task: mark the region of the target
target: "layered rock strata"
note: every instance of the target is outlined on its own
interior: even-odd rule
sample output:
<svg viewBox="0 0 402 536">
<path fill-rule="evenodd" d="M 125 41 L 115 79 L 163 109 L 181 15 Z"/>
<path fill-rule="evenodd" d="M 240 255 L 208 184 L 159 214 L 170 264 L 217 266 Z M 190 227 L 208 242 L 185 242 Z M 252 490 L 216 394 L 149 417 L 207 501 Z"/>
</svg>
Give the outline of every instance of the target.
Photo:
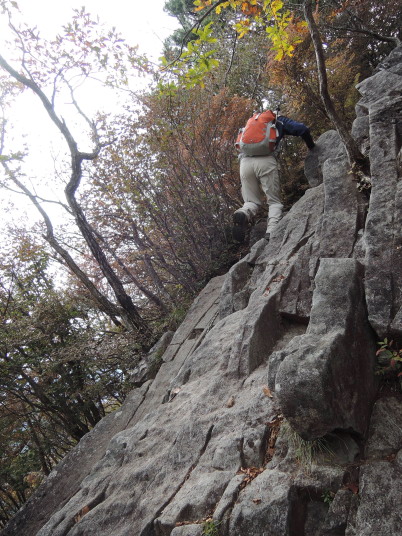
<svg viewBox="0 0 402 536">
<path fill-rule="evenodd" d="M 101 421 L 59 465 L 4 531 L 2 536 L 202 536 L 208 524 L 222 536 L 398 536 L 402 525 L 399 502 L 402 495 L 402 402 L 397 396 L 378 396 L 374 365 L 378 338 L 390 335 L 401 338 L 401 132 L 402 48 L 396 49 L 373 77 L 360 84 L 361 99 L 352 132 L 363 148 L 371 153 L 372 193 L 358 191 L 350 173 L 346 155 L 335 131 L 324 134 L 306 160 L 306 173 L 312 186 L 279 223 L 268 244 L 262 239 L 223 277 L 213 279 L 202 292 L 161 357 L 162 365 L 154 379 L 146 380 L 142 369 L 135 371 L 135 388 L 120 410 Z"/>
</svg>

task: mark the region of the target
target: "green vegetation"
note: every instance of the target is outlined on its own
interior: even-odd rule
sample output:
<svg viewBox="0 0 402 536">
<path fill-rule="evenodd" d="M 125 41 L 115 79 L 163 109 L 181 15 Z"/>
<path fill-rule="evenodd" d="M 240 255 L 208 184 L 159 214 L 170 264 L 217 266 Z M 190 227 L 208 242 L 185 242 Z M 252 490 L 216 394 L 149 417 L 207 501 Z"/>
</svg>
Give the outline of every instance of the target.
<svg viewBox="0 0 402 536">
<path fill-rule="evenodd" d="M 398 349 L 394 341 L 390 341 L 386 338 L 378 343 L 380 347 L 376 353 L 378 365 L 377 367 L 376 374 L 386 378 L 398 381 L 400 390 L 402 390 L 402 349 Z"/>
<path fill-rule="evenodd" d="M 212 519 L 210 519 L 203 523 L 203 536 L 219 536 L 218 526 L 220 524 L 218 523 Z"/>
<path fill-rule="evenodd" d="M 323 502 L 329 506 L 333 501 L 335 496 L 334 492 L 333 492 L 329 490 L 325 490 L 321 497 L 322 497 Z"/>
<path fill-rule="evenodd" d="M 286 438 L 295 456 L 297 461 L 305 472 L 308 474 L 312 472 L 313 465 L 317 463 L 318 458 L 322 459 L 323 455 L 330 460 L 333 456 L 333 452 L 328 446 L 325 438 L 320 438 L 310 441 L 302 439 L 292 428 L 288 422 L 284 421 L 281 427 L 282 432 Z"/>
</svg>

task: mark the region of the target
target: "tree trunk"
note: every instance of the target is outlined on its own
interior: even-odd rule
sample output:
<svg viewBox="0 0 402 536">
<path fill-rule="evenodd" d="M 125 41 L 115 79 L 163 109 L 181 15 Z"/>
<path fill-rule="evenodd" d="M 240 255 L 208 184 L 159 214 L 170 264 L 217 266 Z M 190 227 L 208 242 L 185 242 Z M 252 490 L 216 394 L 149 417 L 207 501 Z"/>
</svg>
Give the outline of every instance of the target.
<svg viewBox="0 0 402 536">
<path fill-rule="evenodd" d="M 111 287 L 122 310 L 121 314 L 126 323 L 130 327 L 145 333 L 149 333 L 150 329 L 140 315 L 131 298 L 126 292 L 119 278 L 110 265 L 102 249 L 96 239 L 91 227 L 87 221 L 81 207 L 76 200 L 74 195 L 75 191 L 74 185 L 80 182 L 82 172 L 81 168 L 82 156 L 78 151 L 77 154 L 72 154 L 72 175 L 70 181 L 65 189 L 65 194 L 76 221 L 78 227 L 92 254 Z"/>
<path fill-rule="evenodd" d="M 3 164 L 11 179 L 30 200 L 40 213 L 46 226 L 46 234 L 44 237 L 49 244 L 53 249 L 60 256 L 71 271 L 81 282 L 89 292 L 100 310 L 106 314 L 113 322 L 116 326 L 120 327 L 121 323 L 116 318 L 121 314 L 117 307 L 104 296 L 99 291 L 88 277 L 79 267 L 68 252 L 60 245 L 53 232 L 53 226 L 50 219 L 35 197 L 12 173 L 8 168 L 4 162 Z"/>
<path fill-rule="evenodd" d="M 43 473 L 47 476 L 51 473 L 51 466 L 47 463 L 46 455 L 44 451 L 39 438 L 36 432 L 35 427 L 33 423 L 28 416 L 27 420 L 30 430 L 30 434 L 34 443 L 36 446 L 38 454 L 40 460 Z"/>
<path fill-rule="evenodd" d="M 113 270 L 95 237 L 91 227 L 87 221 L 81 207 L 75 198 L 75 193 L 80 183 L 82 175 L 82 160 L 93 160 L 98 156 L 101 146 L 97 141 L 95 149 L 92 153 L 83 153 L 79 151 L 76 142 L 64 121 L 58 117 L 51 102 L 32 78 L 28 78 L 12 68 L 6 60 L 0 55 L 0 65 L 16 80 L 34 92 L 41 101 L 49 116 L 67 142 L 71 156 L 71 174 L 70 179 L 65 189 L 67 200 L 74 216 L 78 227 L 91 252 L 112 289 L 122 310 L 120 314 L 128 328 L 133 328 L 141 332 L 149 333 L 150 329 L 139 313 L 130 296 L 126 293 L 122 284 L 117 275 Z M 96 140 L 97 133 L 93 132 Z M 70 268 L 71 257 L 68 265 Z M 36 206 L 39 206 L 35 198 Z"/>
<path fill-rule="evenodd" d="M 368 174 L 369 172 L 369 160 L 361 152 L 356 142 L 350 133 L 343 120 L 338 113 L 336 109 L 329 93 L 324 51 L 320 34 L 312 12 L 312 0 L 304 0 L 303 6 L 305 19 L 307 23 L 315 51 L 319 81 L 320 95 L 329 118 L 333 124 L 345 146 L 352 169 Z"/>
</svg>

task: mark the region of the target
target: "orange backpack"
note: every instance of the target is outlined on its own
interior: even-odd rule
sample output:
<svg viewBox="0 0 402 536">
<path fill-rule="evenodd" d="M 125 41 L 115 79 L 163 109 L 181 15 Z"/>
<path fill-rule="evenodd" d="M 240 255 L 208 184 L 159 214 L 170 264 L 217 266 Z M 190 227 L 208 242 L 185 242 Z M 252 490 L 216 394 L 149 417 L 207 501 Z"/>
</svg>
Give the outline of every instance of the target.
<svg viewBox="0 0 402 536">
<path fill-rule="evenodd" d="M 273 153 L 275 149 L 278 136 L 278 131 L 276 127 L 276 114 L 270 110 L 265 111 L 265 112 L 254 114 L 247 122 L 245 127 L 239 130 L 235 145 L 240 152 L 248 156 L 258 156 L 269 155 Z"/>
</svg>

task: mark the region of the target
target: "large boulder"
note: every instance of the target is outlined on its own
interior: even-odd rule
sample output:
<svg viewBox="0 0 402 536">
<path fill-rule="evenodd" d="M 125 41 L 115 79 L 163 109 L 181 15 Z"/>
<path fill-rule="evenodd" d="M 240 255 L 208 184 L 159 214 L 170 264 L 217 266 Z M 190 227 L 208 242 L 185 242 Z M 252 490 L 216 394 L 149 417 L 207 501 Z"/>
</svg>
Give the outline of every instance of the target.
<svg viewBox="0 0 402 536">
<path fill-rule="evenodd" d="M 381 339 L 387 334 L 398 338 L 402 338 L 402 233 L 402 194 L 400 161 L 402 132 L 402 46 L 394 50 L 378 67 L 374 75 L 358 84 L 357 88 L 362 96 L 358 105 L 362 114 L 367 114 L 369 129 L 369 141 L 372 188 L 364 235 L 364 241 L 366 245 L 366 271 L 365 284 L 369 317 L 371 324 Z"/>
<path fill-rule="evenodd" d="M 322 436 L 335 429 L 351 429 L 363 436 L 367 426 L 375 390 L 374 374 L 375 345 L 372 332 L 367 322 L 362 281 L 363 269 L 355 259 L 344 258 L 339 259 L 323 258 L 315 280 L 315 289 L 309 326 L 305 335 L 296 338 L 279 354 L 282 361 L 277 368 L 274 386 L 283 414 L 302 438 L 310 440 Z"/>
<path fill-rule="evenodd" d="M 323 173 L 322 168 L 327 159 L 340 157 L 346 154 L 343 144 L 336 130 L 329 130 L 320 136 L 315 142 L 315 147 L 311 150 L 309 152 L 305 160 L 304 171 L 309 184 L 312 187 L 318 186 L 323 180 Z"/>
<path fill-rule="evenodd" d="M 387 334 L 393 337 L 402 337 L 402 222 L 401 214 L 402 200 L 401 172 L 398 166 L 398 156 L 401 148 L 402 122 L 402 96 L 379 99 L 370 106 L 370 153 L 372 184 L 372 189 L 364 236 L 366 244 L 366 277 L 365 282 L 369 320 L 380 338 L 384 338 Z M 398 75 L 401 80 L 400 87 L 402 92 L 402 76 Z"/>
</svg>

